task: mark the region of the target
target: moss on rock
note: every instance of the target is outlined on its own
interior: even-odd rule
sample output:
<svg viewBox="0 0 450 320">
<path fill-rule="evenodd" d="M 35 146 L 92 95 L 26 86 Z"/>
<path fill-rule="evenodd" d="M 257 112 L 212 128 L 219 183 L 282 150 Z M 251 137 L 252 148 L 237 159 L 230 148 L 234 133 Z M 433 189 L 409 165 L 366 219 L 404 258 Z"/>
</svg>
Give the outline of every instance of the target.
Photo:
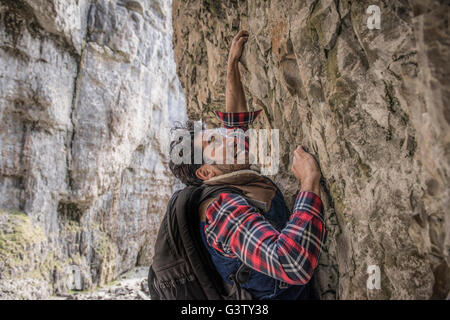
<svg viewBox="0 0 450 320">
<path fill-rule="evenodd" d="M 24 213 L 19 211 L 15 211 L 0 209 L 0 258 L 4 264 L 6 276 L 10 274 L 12 270 L 21 269 L 31 269 L 35 263 L 32 252 L 34 247 L 45 241 L 46 239 L 43 229 L 39 226 L 32 223 L 31 218 Z"/>
<path fill-rule="evenodd" d="M 115 279 L 117 269 L 116 262 L 118 255 L 118 248 L 116 244 L 110 238 L 106 233 L 100 231 L 100 236 L 98 240 L 94 249 L 100 261 L 100 274 L 98 282 L 98 286 L 102 286 L 111 281 Z"/>
<path fill-rule="evenodd" d="M 55 251 L 49 249 L 46 236 L 41 226 L 33 222 L 31 218 L 24 212 L 0 209 L 0 261 L 2 262 L 4 271 L 2 274 L 5 279 L 20 279 L 51 280 L 55 272 L 62 272 L 67 261 L 60 261 Z"/>
</svg>

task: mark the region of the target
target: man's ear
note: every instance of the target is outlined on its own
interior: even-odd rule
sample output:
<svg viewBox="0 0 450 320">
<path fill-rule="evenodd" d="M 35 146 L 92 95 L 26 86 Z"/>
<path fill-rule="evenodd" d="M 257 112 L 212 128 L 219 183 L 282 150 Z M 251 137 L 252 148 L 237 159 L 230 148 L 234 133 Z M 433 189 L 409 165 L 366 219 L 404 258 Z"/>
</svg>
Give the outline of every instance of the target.
<svg viewBox="0 0 450 320">
<path fill-rule="evenodd" d="M 221 174 L 220 170 L 215 167 L 215 166 L 208 164 L 203 164 L 201 167 L 196 170 L 196 172 L 195 172 L 197 177 L 202 180 L 208 180 L 216 176 Z"/>
</svg>

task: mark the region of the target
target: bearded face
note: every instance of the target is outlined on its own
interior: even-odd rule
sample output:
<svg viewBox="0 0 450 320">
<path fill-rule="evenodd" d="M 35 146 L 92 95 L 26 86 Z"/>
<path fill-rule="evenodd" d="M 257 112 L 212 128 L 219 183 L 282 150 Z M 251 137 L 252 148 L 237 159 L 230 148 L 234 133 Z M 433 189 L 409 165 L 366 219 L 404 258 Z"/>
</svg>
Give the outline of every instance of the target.
<svg viewBox="0 0 450 320">
<path fill-rule="evenodd" d="M 199 134 L 195 137 L 194 144 L 196 148 L 201 148 L 204 162 L 213 165 L 224 174 L 236 171 L 250 168 L 249 157 L 249 153 L 245 147 L 243 138 L 237 135 L 229 134 L 230 132 L 223 128 L 215 129 L 203 130 L 201 135 Z"/>
</svg>

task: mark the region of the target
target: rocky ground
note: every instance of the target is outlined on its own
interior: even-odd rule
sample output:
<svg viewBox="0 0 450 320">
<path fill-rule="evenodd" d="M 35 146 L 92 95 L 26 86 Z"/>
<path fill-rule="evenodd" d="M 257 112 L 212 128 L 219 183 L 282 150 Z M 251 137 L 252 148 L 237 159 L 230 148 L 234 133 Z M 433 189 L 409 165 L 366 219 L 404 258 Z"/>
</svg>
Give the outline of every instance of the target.
<svg viewBox="0 0 450 320">
<path fill-rule="evenodd" d="M 74 291 L 68 294 L 52 297 L 52 299 L 61 300 L 150 300 L 149 296 L 147 280 L 148 267 L 137 267 L 122 275 L 115 281 L 103 287 L 90 291 L 82 291 L 78 292 Z"/>
</svg>

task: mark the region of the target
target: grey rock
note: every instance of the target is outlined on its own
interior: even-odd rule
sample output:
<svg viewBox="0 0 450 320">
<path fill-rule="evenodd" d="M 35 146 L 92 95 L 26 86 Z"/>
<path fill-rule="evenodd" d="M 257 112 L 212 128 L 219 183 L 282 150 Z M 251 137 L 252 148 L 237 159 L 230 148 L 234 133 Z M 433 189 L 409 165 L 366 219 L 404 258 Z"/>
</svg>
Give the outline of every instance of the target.
<svg viewBox="0 0 450 320">
<path fill-rule="evenodd" d="M 59 294 L 56 296 L 51 297 L 52 299 L 65 300 L 150 300 L 148 293 L 142 290 L 144 282 L 147 282 L 146 277 L 148 269 L 147 267 L 137 267 L 132 269 L 119 277 L 120 281 L 86 292 L 75 292 L 72 294 Z"/>
<path fill-rule="evenodd" d="M 328 236 L 315 277 L 322 299 L 448 299 L 450 293 L 449 144 L 448 21 L 449 9 L 445 1 L 333 1 L 329 0 L 240 2 L 191 1 L 55 0 L 0 0 L 0 299 L 147 299 L 146 267 L 133 269 L 136 265 L 150 265 L 157 233 L 168 199 L 178 186 L 167 169 L 167 129 L 174 120 L 184 118 L 184 104 L 191 119 L 203 119 L 211 126 L 220 125 L 211 112 L 224 105 L 227 54 L 231 40 L 241 27 L 251 34 L 243 52 L 240 67 L 250 109 L 264 109 L 255 127 L 280 129 L 281 170 L 274 177 L 292 207 L 299 186 L 289 170 L 293 150 L 301 143 L 318 159 L 322 172 L 321 198 L 324 204 Z M 366 7 L 375 4 L 381 8 L 381 30 L 368 30 Z M 368 266 L 380 267 L 380 289 L 368 288 Z"/>
<path fill-rule="evenodd" d="M 170 3 L 162 1 L 20 0 L 1 0 L 0 5 L 0 277 L 1 297 L 45 298 L 53 294 L 65 295 L 71 290 L 89 290 L 106 284 L 137 265 L 150 265 L 156 233 L 175 183 L 167 168 L 168 129 L 175 119 L 183 119 L 185 112 L 184 96 L 176 74 L 172 48 L 171 10 Z M 47 283 L 39 295 L 20 283 L 13 285 L 15 279 L 23 279 L 27 283 Z M 10 230 L 20 231 L 13 237 Z"/>
</svg>

